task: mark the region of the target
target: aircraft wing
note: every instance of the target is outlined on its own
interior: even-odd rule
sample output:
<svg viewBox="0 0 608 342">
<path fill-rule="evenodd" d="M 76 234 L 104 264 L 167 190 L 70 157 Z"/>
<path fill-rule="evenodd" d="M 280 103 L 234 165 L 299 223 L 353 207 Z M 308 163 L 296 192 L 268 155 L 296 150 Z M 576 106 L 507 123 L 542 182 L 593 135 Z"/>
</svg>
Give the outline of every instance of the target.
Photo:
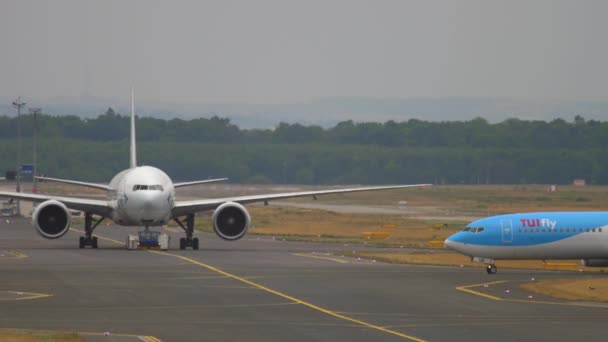
<svg viewBox="0 0 608 342">
<path fill-rule="evenodd" d="M 90 212 L 102 216 L 108 217 L 113 209 L 107 201 L 81 198 L 66 197 L 43 195 L 27 193 L 7 192 L 0 192 L 0 198 L 7 198 L 27 201 L 36 202 L 42 202 L 53 199 L 62 203 L 68 208 L 76 210 Z"/>
<path fill-rule="evenodd" d="M 49 181 L 63 183 L 76 185 L 108 191 L 109 190 L 110 190 L 109 186 L 105 184 L 95 183 L 84 182 L 71 180 L 60 179 L 56 178 L 44 177 L 37 176 L 36 179 L 45 181 Z"/>
<path fill-rule="evenodd" d="M 175 183 L 173 184 L 174 188 L 189 186 L 194 185 L 209 183 L 225 181 L 229 179 L 227 178 L 220 178 L 218 179 L 213 179 L 194 181 L 187 182 Z"/>
<path fill-rule="evenodd" d="M 241 204 L 245 204 L 257 202 L 267 202 L 273 200 L 301 197 L 317 196 L 324 195 L 371 191 L 396 189 L 429 186 L 432 184 L 414 184 L 412 185 L 380 186 L 376 187 L 367 187 L 340 189 L 312 191 L 296 192 L 268 194 L 243 196 L 223 198 L 185 201 L 177 201 L 174 206 L 173 211 L 173 216 L 176 217 L 201 211 L 212 210 L 226 202 L 236 202 Z"/>
</svg>

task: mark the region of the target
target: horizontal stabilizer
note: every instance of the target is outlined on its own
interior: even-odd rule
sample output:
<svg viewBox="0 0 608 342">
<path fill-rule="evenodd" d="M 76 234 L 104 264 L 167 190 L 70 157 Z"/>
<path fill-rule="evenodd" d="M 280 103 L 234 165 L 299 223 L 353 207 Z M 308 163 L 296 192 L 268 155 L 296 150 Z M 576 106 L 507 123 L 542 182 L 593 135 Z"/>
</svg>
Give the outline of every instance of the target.
<svg viewBox="0 0 608 342">
<path fill-rule="evenodd" d="M 41 177 L 37 176 L 36 179 L 43 181 L 49 181 L 63 183 L 81 186 L 98 189 L 105 190 L 109 190 L 109 186 L 105 184 L 93 183 L 62 179 L 46 177 Z"/>
<path fill-rule="evenodd" d="M 189 186 L 194 185 L 210 183 L 219 182 L 228 180 L 228 178 L 221 178 L 217 179 L 213 179 L 194 181 L 188 182 L 174 183 L 174 188 Z"/>
</svg>

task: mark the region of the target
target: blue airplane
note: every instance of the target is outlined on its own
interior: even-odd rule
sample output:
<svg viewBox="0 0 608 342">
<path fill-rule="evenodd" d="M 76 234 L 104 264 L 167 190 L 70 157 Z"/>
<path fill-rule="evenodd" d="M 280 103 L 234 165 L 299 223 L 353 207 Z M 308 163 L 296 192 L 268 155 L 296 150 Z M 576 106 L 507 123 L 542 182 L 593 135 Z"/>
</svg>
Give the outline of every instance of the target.
<svg viewBox="0 0 608 342">
<path fill-rule="evenodd" d="M 486 270 L 489 275 L 497 272 L 495 260 L 532 260 L 536 259 L 547 260 L 581 259 L 583 265 L 590 267 L 608 267 L 608 212 L 538 212 L 501 215 L 480 219 L 469 224 L 461 231 L 450 236 L 444 243 L 446 247 L 471 257 L 472 261 L 488 264 Z"/>
</svg>

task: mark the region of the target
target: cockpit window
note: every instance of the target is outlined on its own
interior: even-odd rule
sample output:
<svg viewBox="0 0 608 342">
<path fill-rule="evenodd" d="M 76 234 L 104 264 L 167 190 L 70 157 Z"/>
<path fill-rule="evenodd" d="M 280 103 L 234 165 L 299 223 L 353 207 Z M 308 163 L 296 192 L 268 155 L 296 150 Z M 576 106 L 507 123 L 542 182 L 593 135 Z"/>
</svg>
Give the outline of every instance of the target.
<svg viewBox="0 0 608 342">
<path fill-rule="evenodd" d="M 468 232 L 466 231 L 473 233 L 479 233 L 485 230 L 484 229 L 483 227 L 466 227 L 462 230 L 465 232 Z"/>
<path fill-rule="evenodd" d="M 162 191 L 163 191 L 163 189 L 162 185 L 134 185 L 133 187 L 133 191 L 145 190 Z"/>
<path fill-rule="evenodd" d="M 469 231 L 472 229 L 470 227 L 466 227 L 462 230 L 464 231 L 467 232 L 465 231 Z"/>
</svg>

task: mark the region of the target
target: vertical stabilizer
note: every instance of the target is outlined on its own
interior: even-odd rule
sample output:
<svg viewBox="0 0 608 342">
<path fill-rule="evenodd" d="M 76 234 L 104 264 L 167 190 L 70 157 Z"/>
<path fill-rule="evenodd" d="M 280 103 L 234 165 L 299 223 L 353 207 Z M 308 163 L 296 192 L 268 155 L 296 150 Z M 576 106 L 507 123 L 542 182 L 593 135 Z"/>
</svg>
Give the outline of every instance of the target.
<svg viewBox="0 0 608 342">
<path fill-rule="evenodd" d="M 136 139 L 135 122 L 135 118 L 134 95 L 134 91 L 132 87 L 131 100 L 131 105 L 130 136 L 130 168 L 134 168 L 137 167 L 136 148 Z"/>
</svg>

